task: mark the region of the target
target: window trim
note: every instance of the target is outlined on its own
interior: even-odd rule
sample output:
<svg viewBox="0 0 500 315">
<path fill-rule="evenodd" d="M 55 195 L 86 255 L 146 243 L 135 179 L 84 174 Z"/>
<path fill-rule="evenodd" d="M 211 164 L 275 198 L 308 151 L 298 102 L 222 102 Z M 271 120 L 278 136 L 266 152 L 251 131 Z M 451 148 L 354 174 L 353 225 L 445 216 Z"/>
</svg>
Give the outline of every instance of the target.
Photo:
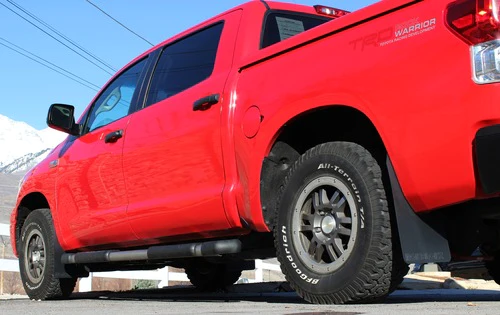
<svg viewBox="0 0 500 315">
<path fill-rule="evenodd" d="M 269 15 L 277 13 L 278 14 L 284 14 L 293 15 L 301 17 L 315 18 L 319 20 L 325 20 L 326 22 L 334 20 L 333 18 L 329 18 L 324 16 L 306 13 L 294 11 L 284 10 L 274 10 L 270 9 L 272 10 L 266 10 L 263 20 L 262 24 L 260 37 L 259 50 L 269 47 L 273 46 L 274 44 L 264 47 L 263 48 L 264 40 L 264 35 L 266 30 L 266 26 Z M 276 44 L 280 42 L 275 43 Z"/>
<path fill-rule="evenodd" d="M 144 56 L 115 75 L 113 79 L 104 86 L 94 98 L 93 102 L 88 109 L 82 116 L 85 117 L 84 121 L 80 123 L 81 125 L 82 134 L 79 136 L 83 136 L 91 132 L 99 129 L 105 126 L 100 126 L 95 129 L 91 131 L 86 131 L 90 118 L 90 114 L 93 110 L 96 105 L 97 101 L 107 89 L 127 71 L 135 66 L 142 61 L 147 60 L 139 76 L 136 88 L 132 97 L 129 109 L 127 115 L 121 118 L 129 116 L 137 110 L 137 106 L 136 106 L 139 101 L 140 92 L 141 92 L 148 67 L 150 67 L 150 54 Z"/>
<path fill-rule="evenodd" d="M 147 82 L 141 105 L 138 106 L 138 110 L 143 109 L 155 104 L 155 103 L 146 106 L 147 100 L 148 95 L 152 85 L 153 78 L 161 57 L 164 50 L 168 47 L 172 45 L 197 34 L 207 29 L 215 26 L 219 24 L 223 25 L 218 47 L 217 49 L 216 56 L 214 63 L 214 68 L 209 76 L 203 80 L 195 84 L 196 85 L 203 82 L 211 77 L 214 71 L 217 61 L 220 44 L 224 33 L 225 25 L 225 20 L 219 20 L 217 21 L 195 30 L 192 32 L 181 37 L 158 48 L 153 52 L 155 60 L 150 66 L 151 70 L 147 78 L 143 81 Z"/>
</svg>

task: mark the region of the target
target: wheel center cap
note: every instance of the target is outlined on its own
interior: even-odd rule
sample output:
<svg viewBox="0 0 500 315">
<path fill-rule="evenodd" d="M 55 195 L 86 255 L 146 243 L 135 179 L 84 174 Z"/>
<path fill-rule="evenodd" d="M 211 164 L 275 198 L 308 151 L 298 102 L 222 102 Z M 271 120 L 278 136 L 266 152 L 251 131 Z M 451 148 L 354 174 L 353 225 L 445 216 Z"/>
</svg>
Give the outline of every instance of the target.
<svg viewBox="0 0 500 315">
<path fill-rule="evenodd" d="M 34 251 L 33 254 L 32 258 L 33 262 L 38 262 L 40 261 L 41 257 L 40 251 Z"/>
<path fill-rule="evenodd" d="M 336 227 L 336 221 L 334 217 L 330 215 L 328 215 L 324 217 L 321 222 L 321 228 L 323 233 L 326 234 L 330 234 Z"/>
</svg>

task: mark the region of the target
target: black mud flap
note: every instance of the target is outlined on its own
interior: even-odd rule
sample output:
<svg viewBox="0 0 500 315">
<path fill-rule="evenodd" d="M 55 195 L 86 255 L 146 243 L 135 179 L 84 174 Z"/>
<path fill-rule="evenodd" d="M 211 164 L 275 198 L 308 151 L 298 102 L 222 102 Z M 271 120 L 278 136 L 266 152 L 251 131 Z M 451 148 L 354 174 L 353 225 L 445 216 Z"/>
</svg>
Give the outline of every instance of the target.
<svg viewBox="0 0 500 315">
<path fill-rule="evenodd" d="M 66 265 L 61 262 L 61 258 L 65 253 L 56 236 L 55 245 L 55 278 L 70 278 L 89 277 L 89 271 L 85 270 L 83 266 L 70 265 Z"/>
<path fill-rule="evenodd" d="M 414 211 L 404 196 L 390 159 L 387 157 L 387 167 L 391 184 L 395 210 L 401 246 L 404 259 L 406 263 L 426 263 L 449 262 L 451 257 L 448 241 L 442 234 L 437 231 L 438 226 L 431 226 L 418 215 Z"/>
</svg>

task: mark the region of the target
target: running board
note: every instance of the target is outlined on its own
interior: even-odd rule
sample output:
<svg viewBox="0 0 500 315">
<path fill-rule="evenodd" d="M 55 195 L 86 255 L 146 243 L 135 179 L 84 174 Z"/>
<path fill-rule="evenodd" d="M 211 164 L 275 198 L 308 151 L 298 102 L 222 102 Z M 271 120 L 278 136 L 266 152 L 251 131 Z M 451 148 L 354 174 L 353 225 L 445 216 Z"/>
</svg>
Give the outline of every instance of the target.
<svg viewBox="0 0 500 315">
<path fill-rule="evenodd" d="M 195 243 L 168 245 L 153 246 L 146 249 L 134 250 L 126 250 L 122 251 L 116 250 L 109 250 L 89 252 L 69 253 L 62 254 L 61 261 L 64 264 L 78 264 L 101 263 L 112 262 L 135 261 L 155 260 L 168 259 L 174 259 L 194 257 L 206 257 L 223 255 L 228 254 L 233 254 L 241 252 L 242 245 L 240 240 L 236 239 L 224 240 Z"/>
</svg>

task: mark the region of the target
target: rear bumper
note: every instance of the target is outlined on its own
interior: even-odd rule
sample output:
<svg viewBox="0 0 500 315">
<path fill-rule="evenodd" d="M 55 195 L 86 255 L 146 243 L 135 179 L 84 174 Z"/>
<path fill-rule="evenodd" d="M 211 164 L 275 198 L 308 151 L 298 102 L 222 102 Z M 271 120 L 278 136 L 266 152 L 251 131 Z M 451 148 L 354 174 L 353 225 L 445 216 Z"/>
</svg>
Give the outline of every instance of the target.
<svg viewBox="0 0 500 315">
<path fill-rule="evenodd" d="M 481 129 L 476 133 L 475 142 L 475 156 L 478 174 L 482 189 L 484 193 L 489 194 L 500 192 L 500 125 L 496 125 L 490 126 Z"/>
</svg>

